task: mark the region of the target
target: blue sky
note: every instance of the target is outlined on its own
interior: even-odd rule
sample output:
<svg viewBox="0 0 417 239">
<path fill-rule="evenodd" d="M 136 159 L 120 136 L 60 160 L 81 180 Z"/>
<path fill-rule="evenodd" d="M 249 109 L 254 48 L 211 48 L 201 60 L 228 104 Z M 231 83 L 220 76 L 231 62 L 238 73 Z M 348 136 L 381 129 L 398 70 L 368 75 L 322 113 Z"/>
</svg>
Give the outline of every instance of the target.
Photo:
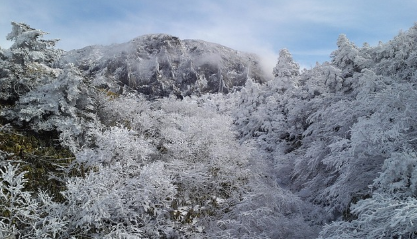
<svg viewBox="0 0 417 239">
<path fill-rule="evenodd" d="M 184 39 L 200 39 L 221 44 L 239 50 L 256 53 L 264 57 L 266 65 L 271 68 L 275 65 L 279 49 L 288 48 L 296 61 L 303 67 L 313 67 L 316 61 L 322 62 L 330 59 L 329 55 L 336 47 L 336 41 L 339 34 L 346 34 L 349 39 L 359 46 L 366 42 L 374 46 L 380 41 L 386 42 L 393 38 L 401 30 L 408 30 L 417 20 L 417 0 L 271 0 L 117 0 L 1 0 L 0 9 L 0 47 L 8 48 L 12 44 L 5 39 L 11 28 L 10 21 L 24 22 L 33 27 L 51 33 L 44 38 L 61 38 L 57 47 L 67 50 L 81 48 L 87 45 L 121 43 L 141 35 L 155 33 L 165 33 L 174 35 Z"/>
</svg>

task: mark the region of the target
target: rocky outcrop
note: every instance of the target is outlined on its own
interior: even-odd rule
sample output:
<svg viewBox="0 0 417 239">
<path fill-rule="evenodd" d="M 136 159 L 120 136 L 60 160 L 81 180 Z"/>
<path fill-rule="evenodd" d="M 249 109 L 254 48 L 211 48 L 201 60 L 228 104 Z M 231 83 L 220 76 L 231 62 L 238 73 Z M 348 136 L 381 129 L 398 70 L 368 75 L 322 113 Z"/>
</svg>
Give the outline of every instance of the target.
<svg viewBox="0 0 417 239">
<path fill-rule="evenodd" d="M 103 87 L 107 87 L 113 91 L 118 91 L 121 87 L 128 86 L 153 98 L 166 96 L 173 93 L 184 95 L 221 92 L 226 93 L 238 89 L 243 86 L 249 77 L 259 82 L 264 82 L 269 76 L 262 71 L 259 57 L 253 54 L 241 52 L 216 44 L 198 40 L 182 40 L 173 36 L 162 34 L 147 35 L 136 38 L 126 43 L 107 46 L 91 46 L 66 52 L 60 60 L 60 64 L 73 63 L 82 70 L 84 74 L 91 78 L 94 84 Z"/>
</svg>

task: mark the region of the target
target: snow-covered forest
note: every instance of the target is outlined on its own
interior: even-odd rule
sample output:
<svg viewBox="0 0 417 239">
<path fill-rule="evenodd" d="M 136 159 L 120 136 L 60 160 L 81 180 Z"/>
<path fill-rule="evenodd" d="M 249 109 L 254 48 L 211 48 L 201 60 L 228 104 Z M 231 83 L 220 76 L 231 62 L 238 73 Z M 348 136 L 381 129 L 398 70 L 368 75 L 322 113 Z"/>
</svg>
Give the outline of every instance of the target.
<svg viewBox="0 0 417 239">
<path fill-rule="evenodd" d="M 108 64 L 100 71 L 86 62 L 69 62 L 71 55 L 54 47 L 57 40 L 44 40 L 45 33 L 26 24 L 12 22 L 12 32 L 6 37 L 14 43 L 9 49 L 0 49 L 0 238 L 417 238 L 417 103 L 417 25 L 398 34 L 391 41 L 374 46 L 365 43 L 359 48 L 344 35 L 340 35 L 330 61 L 302 70 L 286 48 L 280 51 L 276 67 L 267 73 L 272 76 L 258 79 L 240 63 L 230 78 L 224 78 L 219 67 L 217 92 L 192 91 L 186 86 L 187 95 L 182 95 L 179 86 L 172 86 L 169 94 L 150 97 L 115 79 Z M 167 86 L 171 75 L 165 74 L 160 62 L 145 65 L 160 69 L 153 75 Z M 231 83 L 226 93 L 227 79 L 241 79 L 246 76 L 243 86 Z M 197 83 L 210 87 L 210 79 L 195 77 Z M 182 79 L 198 74 L 196 70 L 182 74 Z M 189 59 L 181 67 L 195 67 Z M 171 61 L 163 60 L 172 69 Z M 132 72 L 126 71 L 129 81 Z M 112 72 L 121 73 L 116 67 Z"/>
</svg>

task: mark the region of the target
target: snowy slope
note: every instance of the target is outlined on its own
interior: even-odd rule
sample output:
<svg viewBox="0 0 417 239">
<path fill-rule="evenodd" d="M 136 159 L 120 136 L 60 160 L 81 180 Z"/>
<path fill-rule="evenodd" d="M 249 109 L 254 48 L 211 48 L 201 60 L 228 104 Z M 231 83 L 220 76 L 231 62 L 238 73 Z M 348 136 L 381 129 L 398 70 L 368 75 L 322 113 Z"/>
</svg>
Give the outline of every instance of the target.
<svg viewBox="0 0 417 239">
<path fill-rule="evenodd" d="M 82 49 L 69 51 L 61 59 L 60 64 L 73 63 L 87 75 L 92 78 L 95 85 L 106 86 L 113 91 L 119 91 L 121 86 L 127 85 L 147 95 L 155 97 L 167 96 L 172 93 L 185 95 L 206 93 L 222 92 L 226 93 L 245 84 L 248 76 L 259 82 L 266 81 L 270 74 L 261 71 L 260 60 L 256 55 L 240 52 L 220 45 L 199 40 L 181 40 L 176 37 L 164 34 L 156 34 L 138 37 L 126 43 L 107 46 L 89 46 Z"/>
</svg>

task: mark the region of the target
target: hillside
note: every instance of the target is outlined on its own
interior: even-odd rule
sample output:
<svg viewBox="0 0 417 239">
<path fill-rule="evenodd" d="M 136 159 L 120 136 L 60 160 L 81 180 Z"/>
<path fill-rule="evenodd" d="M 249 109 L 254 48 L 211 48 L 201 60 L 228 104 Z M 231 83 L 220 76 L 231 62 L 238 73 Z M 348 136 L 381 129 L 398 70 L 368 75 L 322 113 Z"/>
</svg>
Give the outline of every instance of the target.
<svg viewBox="0 0 417 239">
<path fill-rule="evenodd" d="M 125 85 L 152 98 L 168 96 L 173 93 L 185 96 L 220 92 L 225 93 L 242 88 L 249 77 L 259 82 L 264 82 L 270 78 L 269 74 L 265 74 L 261 66 L 260 58 L 254 54 L 240 52 L 220 45 L 199 40 L 182 40 L 173 36 L 160 34 L 138 37 L 126 43 L 107 46 L 90 46 L 82 49 L 65 52 L 60 61 L 61 66 L 72 63 L 82 70 L 83 74 L 94 79 L 93 84 L 99 86 L 106 86 L 116 93 Z"/>
</svg>

